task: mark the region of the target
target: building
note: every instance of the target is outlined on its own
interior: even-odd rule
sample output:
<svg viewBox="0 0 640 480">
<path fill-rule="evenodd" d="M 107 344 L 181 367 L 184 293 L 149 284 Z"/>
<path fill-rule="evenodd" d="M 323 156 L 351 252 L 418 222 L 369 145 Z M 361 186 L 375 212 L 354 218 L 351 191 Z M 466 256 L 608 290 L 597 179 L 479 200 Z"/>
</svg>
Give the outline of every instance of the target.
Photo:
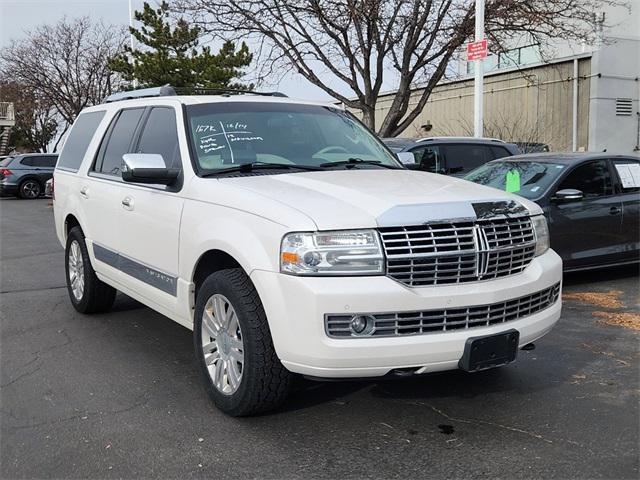
<svg viewBox="0 0 640 480">
<path fill-rule="evenodd" d="M 0 156 L 7 154 L 8 144 L 11 129 L 15 124 L 15 120 L 13 103 L 5 102 L 0 102 Z"/>
<path fill-rule="evenodd" d="M 614 26 L 599 32 L 598 39 L 593 45 L 573 45 L 560 43 L 547 49 L 544 59 L 539 45 L 525 44 L 498 55 L 492 55 L 484 61 L 484 135 L 515 142 L 538 142 L 548 144 L 552 150 L 567 151 L 611 151 L 627 153 L 640 151 L 640 5 L 640 0 L 631 0 L 630 9 L 612 9 L 598 14 L 600 21 Z M 401 136 L 414 137 L 473 134 L 473 63 L 460 60 L 453 67 L 457 72 L 456 79 L 442 82 L 434 89 L 423 111 Z M 376 112 L 376 124 L 380 124 L 392 100 L 393 94 L 380 96 Z M 417 103 L 420 88 L 414 94 Z"/>
</svg>

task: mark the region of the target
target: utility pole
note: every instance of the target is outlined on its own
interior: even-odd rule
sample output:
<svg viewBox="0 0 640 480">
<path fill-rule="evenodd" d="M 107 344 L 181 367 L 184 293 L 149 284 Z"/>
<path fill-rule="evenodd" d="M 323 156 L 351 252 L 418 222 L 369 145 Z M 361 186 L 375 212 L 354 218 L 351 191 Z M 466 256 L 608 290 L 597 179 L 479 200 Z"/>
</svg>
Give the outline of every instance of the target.
<svg viewBox="0 0 640 480">
<path fill-rule="evenodd" d="M 129 20 L 129 27 L 133 29 L 133 21 L 134 21 L 133 17 L 132 0 L 128 0 Z M 130 32 L 130 46 L 132 53 L 134 49 L 134 38 L 133 33 Z M 133 78 L 133 89 L 137 88 L 138 84 L 137 79 Z"/>
<path fill-rule="evenodd" d="M 474 102 L 474 137 L 483 137 L 483 59 L 481 58 L 475 61 Z M 485 0 L 475 0 L 475 42 L 481 42 L 484 38 L 484 22 Z"/>
</svg>

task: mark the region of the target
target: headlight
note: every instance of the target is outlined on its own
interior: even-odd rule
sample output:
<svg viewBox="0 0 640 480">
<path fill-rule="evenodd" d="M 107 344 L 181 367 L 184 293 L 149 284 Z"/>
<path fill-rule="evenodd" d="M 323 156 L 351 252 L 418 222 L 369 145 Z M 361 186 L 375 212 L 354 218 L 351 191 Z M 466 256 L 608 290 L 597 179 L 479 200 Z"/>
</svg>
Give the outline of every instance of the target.
<svg viewBox="0 0 640 480">
<path fill-rule="evenodd" d="M 547 223 L 546 219 L 544 215 L 540 215 L 531 217 L 531 219 L 536 238 L 536 248 L 535 255 L 537 256 L 541 255 L 546 252 L 549 248 L 550 244 L 549 237 L 549 232 Z"/>
<path fill-rule="evenodd" d="M 299 275 L 361 275 L 384 274 L 384 268 L 383 254 L 378 234 L 373 230 L 354 230 L 352 231 L 315 232 L 301 232 L 287 234 L 282 240 L 280 260 L 281 272 Z"/>
</svg>

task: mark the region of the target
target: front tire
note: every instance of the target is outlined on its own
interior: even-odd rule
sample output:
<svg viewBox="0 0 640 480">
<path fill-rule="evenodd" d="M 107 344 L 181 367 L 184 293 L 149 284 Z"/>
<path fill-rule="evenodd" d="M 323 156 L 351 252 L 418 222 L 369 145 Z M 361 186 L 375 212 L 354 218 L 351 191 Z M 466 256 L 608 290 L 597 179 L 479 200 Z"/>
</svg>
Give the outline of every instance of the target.
<svg viewBox="0 0 640 480">
<path fill-rule="evenodd" d="M 293 375 L 282 365 L 275 352 L 266 316 L 257 292 L 251 281 L 241 268 L 218 271 L 210 275 L 201 286 L 197 294 L 194 322 L 194 343 L 198 365 L 209 397 L 220 410 L 232 416 L 242 416 L 255 414 L 276 408 L 283 403 L 289 392 Z"/>
<path fill-rule="evenodd" d="M 31 179 L 27 179 L 20 184 L 18 190 L 18 196 L 23 199 L 35 199 L 39 198 L 42 192 L 42 188 L 40 184 L 37 180 Z"/>
<path fill-rule="evenodd" d="M 78 312 L 87 314 L 107 312 L 114 302 L 117 290 L 98 279 L 91 265 L 83 231 L 78 227 L 74 227 L 68 234 L 65 255 L 66 283 L 71 303 Z"/>
</svg>

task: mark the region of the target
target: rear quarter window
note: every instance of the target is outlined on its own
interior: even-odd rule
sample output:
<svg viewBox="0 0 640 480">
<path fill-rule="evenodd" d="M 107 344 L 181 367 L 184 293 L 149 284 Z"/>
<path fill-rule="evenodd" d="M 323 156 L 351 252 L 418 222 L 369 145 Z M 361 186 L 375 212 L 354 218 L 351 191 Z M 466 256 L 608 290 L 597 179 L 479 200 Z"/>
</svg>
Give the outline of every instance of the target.
<svg viewBox="0 0 640 480">
<path fill-rule="evenodd" d="M 77 171 L 82 163 L 87 149 L 97 129 L 105 114 L 105 110 L 80 114 L 76 120 L 60 154 L 58 168 L 74 171 Z"/>
<path fill-rule="evenodd" d="M 506 148 L 498 146 L 491 146 L 491 150 L 493 154 L 493 158 L 496 159 L 507 157 L 512 155 Z"/>
</svg>

